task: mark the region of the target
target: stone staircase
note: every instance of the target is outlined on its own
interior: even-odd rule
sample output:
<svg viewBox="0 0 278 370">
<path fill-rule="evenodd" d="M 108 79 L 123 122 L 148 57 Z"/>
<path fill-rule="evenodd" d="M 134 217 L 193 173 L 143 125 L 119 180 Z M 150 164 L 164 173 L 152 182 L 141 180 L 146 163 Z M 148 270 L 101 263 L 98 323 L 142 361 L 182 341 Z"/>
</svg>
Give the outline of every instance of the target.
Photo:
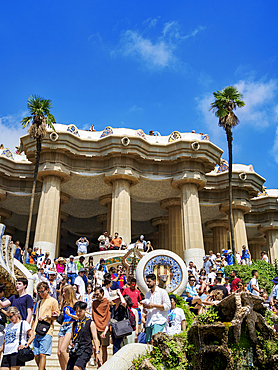
<svg viewBox="0 0 278 370">
<path fill-rule="evenodd" d="M 58 333 L 60 328 L 59 324 L 55 322 L 54 325 L 53 339 L 52 352 L 51 356 L 47 356 L 46 365 L 46 369 L 57 370 L 61 370 L 58 358 Z M 37 370 L 38 368 L 34 359 L 33 361 L 27 362 L 24 368 L 27 370 Z M 112 346 L 111 343 L 108 349 L 108 359 L 112 357 L 113 353 L 112 352 Z M 87 367 L 87 369 L 93 369 L 91 370 L 98 368 L 95 366 L 90 366 L 88 362 Z"/>
</svg>

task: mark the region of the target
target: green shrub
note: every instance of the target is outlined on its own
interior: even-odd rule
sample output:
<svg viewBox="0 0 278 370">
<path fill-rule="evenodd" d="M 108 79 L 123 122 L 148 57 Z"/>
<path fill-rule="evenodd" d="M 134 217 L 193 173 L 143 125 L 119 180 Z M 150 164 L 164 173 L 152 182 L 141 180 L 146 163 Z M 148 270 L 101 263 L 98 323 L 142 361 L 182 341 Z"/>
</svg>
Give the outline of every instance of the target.
<svg viewBox="0 0 278 370">
<path fill-rule="evenodd" d="M 252 270 L 257 270 L 259 275 L 258 280 L 259 287 L 264 287 L 269 295 L 274 284 L 270 281 L 276 276 L 278 276 L 275 266 L 269 263 L 264 262 L 266 261 L 256 260 L 258 261 L 252 261 L 252 265 L 234 265 L 225 267 L 225 275 L 230 276 L 231 270 L 237 270 L 237 276 L 243 281 L 245 285 L 251 280 L 252 276 Z M 230 277 L 230 281 L 232 280 Z"/>
<path fill-rule="evenodd" d="M 24 265 L 27 269 L 32 271 L 34 275 L 37 271 L 37 266 L 32 264 L 24 264 Z"/>
</svg>

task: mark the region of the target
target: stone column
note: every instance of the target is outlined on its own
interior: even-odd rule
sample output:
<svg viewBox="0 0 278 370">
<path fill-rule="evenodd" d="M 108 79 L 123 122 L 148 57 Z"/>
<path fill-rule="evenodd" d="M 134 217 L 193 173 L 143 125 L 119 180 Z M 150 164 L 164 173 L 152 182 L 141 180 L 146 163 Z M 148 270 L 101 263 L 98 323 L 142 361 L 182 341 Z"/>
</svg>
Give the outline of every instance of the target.
<svg viewBox="0 0 278 370">
<path fill-rule="evenodd" d="M 101 196 L 100 199 L 100 204 L 103 206 L 107 207 L 106 221 L 101 221 L 102 225 L 103 223 L 103 228 L 102 232 L 105 231 L 107 231 L 109 236 L 110 234 L 111 236 L 111 213 L 112 199 L 112 195 L 110 194 L 106 194 L 108 195 Z M 104 214 L 99 216 L 103 216 L 104 218 Z"/>
<path fill-rule="evenodd" d="M 261 252 L 266 249 L 266 239 L 263 237 L 258 237 L 256 238 L 248 239 L 249 250 L 251 254 L 251 258 L 255 260 L 257 260 L 261 259 Z"/>
<path fill-rule="evenodd" d="M 209 250 L 213 250 L 213 235 L 208 234 L 203 236 L 204 240 L 204 242 L 205 254 L 207 255 L 209 254 Z"/>
<path fill-rule="evenodd" d="M 221 253 L 222 249 L 227 249 L 228 245 L 228 234 L 229 224 L 228 220 L 223 219 L 219 219 L 217 220 L 209 221 L 206 223 L 206 227 L 208 230 L 212 230 L 213 234 L 213 247 L 212 249 L 215 254 L 218 252 Z"/>
<path fill-rule="evenodd" d="M 162 200 L 160 204 L 162 208 L 168 210 L 168 245 L 169 245 L 168 249 L 179 255 L 183 260 L 183 255 L 182 234 L 181 211 L 181 201 L 178 197 L 176 198 L 170 198 Z"/>
<path fill-rule="evenodd" d="M 169 250 L 169 235 L 168 216 L 164 216 L 160 217 L 152 219 L 152 225 L 154 226 L 158 226 L 158 247 L 155 249 L 164 249 Z"/>
<path fill-rule="evenodd" d="M 102 229 L 101 233 L 105 231 L 108 231 L 107 222 L 107 214 L 100 214 L 102 215 L 98 215 L 97 217 L 97 221 L 100 225 L 101 223 Z"/>
<path fill-rule="evenodd" d="M 267 251 L 270 263 L 274 263 L 274 259 L 278 259 L 278 222 L 273 221 L 273 222 L 263 225 L 259 228 L 259 231 L 265 234 L 266 238 Z"/>
</svg>

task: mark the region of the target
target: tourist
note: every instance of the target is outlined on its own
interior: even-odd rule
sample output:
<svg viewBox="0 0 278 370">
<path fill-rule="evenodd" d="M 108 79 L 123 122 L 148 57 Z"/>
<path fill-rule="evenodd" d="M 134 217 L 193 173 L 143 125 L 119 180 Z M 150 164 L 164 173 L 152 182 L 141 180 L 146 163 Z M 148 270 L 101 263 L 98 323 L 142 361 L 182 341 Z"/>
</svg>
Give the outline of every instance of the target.
<svg viewBox="0 0 278 370">
<path fill-rule="evenodd" d="M 65 260 L 63 257 L 59 257 L 57 261 L 56 269 L 57 273 L 63 274 L 64 273 L 66 261 Z"/>
<path fill-rule="evenodd" d="M 144 239 L 144 235 L 140 235 L 139 239 L 136 241 L 135 246 L 138 250 L 145 252 L 146 250 L 146 241 Z"/>
<path fill-rule="evenodd" d="M 205 270 L 208 276 L 209 272 L 210 274 L 211 269 L 213 266 L 213 264 L 209 258 L 209 256 L 207 255 L 203 257 L 203 267 Z"/>
<path fill-rule="evenodd" d="M 102 286 L 104 278 L 104 266 L 102 265 L 100 265 L 98 269 L 98 270 L 95 271 L 95 277 L 96 285 L 98 286 Z"/>
<path fill-rule="evenodd" d="M 272 306 L 277 303 L 278 303 L 278 277 L 276 277 L 270 281 L 274 283 L 274 285 L 271 291 L 270 296 L 270 305 Z"/>
<path fill-rule="evenodd" d="M 222 278 L 221 279 L 221 284 L 224 285 L 225 283 L 225 278 L 223 276 L 224 274 L 222 270 L 220 270 L 216 272 L 216 277 Z"/>
<path fill-rule="evenodd" d="M 259 296 L 259 286 L 257 281 L 258 277 L 258 272 L 257 270 L 253 270 L 252 272 L 252 276 L 253 276 L 248 286 L 248 290 L 254 295 Z"/>
<path fill-rule="evenodd" d="M 227 252 L 226 259 L 227 265 L 233 265 L 234 261 L 234 258 L 231 250 L 229 249 Z"/>
<path fill-rule="evenodd" d="M 28 280 L 25 278 L 18 278 L 16 282 L 16 289 L 18 293 L 19 294 L 13 295 L 8 299 L 4 301 L 0 301 L 0 308 L 4 308 L 10 306 L 16 307 L 18 310 L 21 316 L 22 320 L 26 320 L 30 325 L 32 317 L 33 301 L 32 297 L 28 294 L 27 295 L 26 291 L 28 284 Z"/>
<path fill-rule="evenodd" d="M 134 308 L 132 308 L 133 304 L 131 297 L 127 295 L 123 295 L 124 300 L 125 298 L 126 304 L 126 308 L 129 318 L 130 323 L 133 329 L 133 332 L 129 335 L 127 337 L 123 338 L 123 345 L 134 343 L 138 343 L 138 339 L 139 325 L 138 326 L 139 318 L 138 311 Z"/>
<path fill-rule="evenodd" d="M 108 271 L 107 266 L 105 266 L 105 261 L 102 257 L 99 262 L 99 263 L 96 264 L 95 269 L 97 271 L 99 267 L 99 265 L 103 265 L 104 267 L 104 272 L 105 274 L 109 272 Z"/>
<path fill-rule="evenodd" d="M 59 302 L 62 302 L 63 296 L 62 297 L 63 290 L 65 286 L 69 285 L 67 279 L 68 278 L 64 275 L 63 274 L 62 280 L 61 282 L 57 284 L 57 289 L 56 287 L 57 293 L 57 297 Z"/>
<path fill-rule="evenodd" d="M 92 132 L 96 131 L 93 124 L 92 124 L 89 129 L 88 131 Z"/>
<path fill-rule="evenodd" d="M 211 270 L 208 274 L 208 281 L 210 285 L 212 285 L 214 280 L 216 276 L 216 268 L 212 267 L 210 267 Z"/>
<path fill-rule="evenodd" d="M 238 283 L 238 289 L 234 292 L 239 293 L 246 291 L 246 289 L 244 283 L 240 280 Z"/>
<path fill-rule="evenodd" d="M 90 282 L 93 282 L 94 280 L 95 267 L 94 265 L 93 256 L 89 256 L 88 262 L 86 263 L 86 267 L 88 270 L 88 280 L 89 278 Z"/>
<path fill-rule="evenodd" d="M 146 244 L 146 248 L 145 252 L 148 253 L 154 250 L 152 245 L 151 244 L 150 240 L 149 242 L 148 240 Z"/>
<path fill-rule="evenodd" d="M 168 312 L 168 318 L 165 325 L 164 332 L 168 335 L 174 335 L 186 330 L 186 320 L 183 309 L 176 307 L 177 297 L 173 294 L 169 295 L 169 296 L 171 304 L 171 308 Z"/>
<path fill-rule="evenodd" d="M 22 253 L 20 246 L 20 242 L 18 241 L 16 241 L 15 244 L 16 247 L 14 257 L 16 259 L 22 263 L 22 258 L 21 251 Z"/>
<path fill-rule="evenodd" d="M 87 254 L 87 248 L 89 244 L 89 242 L 86 237 L 82 237 L 78 239 L 75 244 L 76 244 L 78 248 L 77 251 L 78 256 L 82 255 Z"/>
<path fill-rule="evenodd" d="M 86 310 L 87 306 L 85 302 L 76 302 L 73 308 L 79 321 L 74 322 L 72 326 L 72 348 L 69 353 L 69 360 L 67 364 L 67 370 L 85 370 L 86 366 L 90 359 L 92 355 L 92 340 L 96 350 L 97 365 L 100 366 L 102 365 L 98 341 L 97 338 L 96 326 L 90 317 L 86 317 Z"/>
<path fill-rule="evenodd" d="M 9 307 L 7 311 L 7 316 L 9 319 L 9 323 L 5 329 L 5 338 L 1 368 L 3 370 L 9 369 L 10 370 L 18 370 L 22 366 L 26 364 L 18 359 L 18 350 L 22 349 L 27 346 L 30 346 L 34 339 L 34 334 L 32 329 L 30 325 L 26 320 L 22 320 L 19 310 L 15 307 Z M 20 339 L 20 332 L 22 332 L 21 340 L 21 344 L 19 343 Z"/>
<path fill-rule="evenodd" d="M 123 291 L 123 296 L 128 295 L 131 299 L 133 303 L 132 306 L 132 308 L 138 309 L 139 306 L 138 303 L 142 304 L 141 303 L 142 299 L 140 291 L 136 288 L 136 280 L 135 278 L 131 278 L 130 282 L 130 286 L 125 288 Z"/>
<path fill-rule="evenodd" d="M 83 279 L 84 273 L 85 275 L 85 270 L 84 268 L 80 268 L 77 278 L 75 280 L 75 285 L 79 286 L 78 287 L 78 292 L 79 290 L 81 300 L 82 300 L 85 293 L 85 284 Z"/>
<path fill-rule="evenodd" d="M 55 271 L 49 271 L 48 274 L 48 282 L 46 278 L 45 280 L 49 286 L 49 295 L 55 299 L 57 300 L 58 299 L 57 292 L 58 284 L 63 281 L 61 280 L 63 279 L 61 275 L 56 273 Z"/>
<path fill-rule="evenodd" d="M 193 266 L 193 261 L 190 261 L 187 268 L 188 275 L 194 275 L 195 279 L 197 276 L 197 272 L 195 268 Z M 203 270 L 205 271 L 204 268 Z"/>
<path fill-rule="evenodd" d="M 42 266 L 44 269 L 46 265 L 48 260 L 49 260 L 49 254 L 50 256 L 49 252 L 45 252 L 47 253 L 41 255 L 40 258 L 40 259 L 37 264 L 39 268 L 40 267 Z"/>
<path fill-rule="evenodd" d="M 119 238 L 119 236 L 118 232 L 115 232 L 115 235 L 111 242 L 112 248 L 115 250 L 120 250 L 121 248 L 122 240 L 123 239 Z"/>
<path fill-rule="evenodd" d="M 109 245 L 108 231 L 104 231 L 102 235 L 100 235 L 98 239 L 99 243 L 99 249 L 100 251 L 104 251 L 108 249 Z"/>
<path fill-rule="evenodd" d="M 210 251 L 209 249 L 209 258 L 212 263 L 215 264 L 215 261 L 217 257 L 216 256 L 211 249 Z"/>
<path fill-rule="evenodd" d="M 232 278 L 233 279 L 231 283 L 231 293 L 232 293 L 239 289 L 238 284 L 241 280 L 241 279 L 237 277 L 237 272 L 236 270 L 232 270 L 230 273 L 230 275 Z"/>
<path fill-rule="evenodd" d="M 262 250 L 261 255 L 262 260 L 268 263 L 269 263 L 269 259 L 266 252 L 264 250 L 263 252 Z"/>
<path fill-rule="evenodd" d="M 97 331 L 97 335 L 101 346 L 102 352 L 102 363 L 105 363 L 107 360 L 107 348 L 110 343 L 110 333 L 109 329 L 110 315 L 110 304 L 108 299 L 104 298 L 104 290 L 100 287 L 96 287 L 94 291 L 94 298 L 92 306 L 92 317 L 95 323 Z"/>
<path fill-rule="evenodd" d="M 26 264 L 30 264 L 30 257 L 32 252 L 32 248 L 30 246 L 27 250 L 26 259 Z"/>
<path fill-rule="evenodd" d="M 61 307 L 61 312 L 63 315 L 63 321 L 60 328 L 58 335 L 58 357 L 61 369 L 66 370 L 67 365 L 69 358 L 67 351 L 70 342 L 72 331 L 72 324 L 77 318 L 73 309 L 76 302 L 76 298 L 74 290 L 72 286 L 68 285 L 63 288 L 62 293 L 62 298 L 63 296 Z"/>
<path fill-rule="evenodd" d="M 111 294 L 111 289 L 112 283 L 111 278 L 111 274 L 107 273 L 109 274 L 104 274 L 104 279 L 102 289 L 103 287 L 104 293 L 104 298 L 109 298 Z"/>
<path fill-rule="evenodd" d="M 111 275 L 112 285 L 111 289 L 114 290 L 120 289 L 122 293 L 127 283 L 125 276 L 123 273 L 121 264 L 120 266 L 119 264 L 117 267 L 117 272 L 116 274 L 115 269 L 112 269 L 113 273 Z"/>
<path fill-rule="evenodd" d="M 78 269 L 76 264 L 74 262 L 74 256 L 72 255 L 70 255 L 69 259 L 69 263 L 66 265 L 65 272 L 67 275 L 67 279 L 71 278 L 72 284 L 74 284 L 76 278 L 78 273 Z"/>
<path fill-rule="evenodd" d="M 79 294 L 79 289 L 78 285 L 74 284 L 72 286 L 75 293 L 76 299 L 76 300 L 81 301 L 82 301 L 82 297 L 80 293 Z"/>
<path fill-rule="evenodd" d="M 209 286 L 208 285 L 206 282 L 206 277 L 200 275 L 199 278 L 199 282 L 196 286 L 196 291 L 197 289 L 198 294 L 201 298 L 201 299 L 205 296 L 203 295 L 207 295 Z"/>
<path fill-rule="evenodd" d="M 207 279 L 205 280 L 207 284 L 208 282 L 208 278 L 206 272 L 204 268 L 201 268 L 199 274 L 198 276 L 197 274 L 198 281 L 200 276 L 203 277 L 204 277 Z M 192 275 L 195 277 L 195 276 L 193 273 Z"/>
<path fill-rule="evenodd" d="M 34 318 L 32 324 L 32 328 L 36 333 L 35 338 L 33 344 L 33 351 L 35 356 L 35 360 L 37 364 L 39 370 L 44 370 L 46 366 L 46 356 L 50 356 L 52 351 L 52 347 L 53 325 L 53 320 L 56 320 L 59 314 L 59 308 L 57 300 L 49 296 L 49 287 L 46 282 L 42 282 L 38 284 L 37 291 L 40 298 L 39 302 L 37 304 L 34 314 Z M 49 329 L 44 325 L 45 333 L 44 335 L 38 334 L 37 332 L 40 325 L 44 324 L 45 321 L 50 324 Z"/>
<path fill-rule="evenodd" d="M 225 278 L 224 286 L 225 286 L 227 290 L 229 295 L 231 294 L 231 284 L 229 282 L 229 278 L 227 275 Z"/>
<path fill-rule="evenodd" d="M 241 256 L 239 252 L 237 250 L 236 253 L 236 258 L 237 264 L 239 264 L 240 266 L 241 262 Z"/>
<path fill-rule="evenodd" d="M 83 301 L 87 304 L 87 311 L 91 317 L 92 315 L 92 309 L 93 291 L 93 287 L 91 283 L 88 283 L 86 287 L 86 291 L 83 297 Z"/>
<path fill-rule="evenodd" d="M 2 333 L 4 332 L 5 326 L 7 322 L 7 308 L 1 308 L 0 311 L 0 333 Z M 8 299 L 4 297 L 5 289 L 6 291 L 6 286 L 4 284 L 0 284 L 0 301 L 2 302 L 4 302 Z"/>
<path fill-rule="evenodd" d="M 201 311 L 202 307 L 202 301 L 199 296 L 196 287 L 193 285 L 195 284 L 195 280 L 194 276 L 190 276 L 188 280 L 188 283 L 185 290 L 186 297 L 185 295 L 184 300 L 188 303 L 191 308 L 190 309 L 193 313 L 197 314 Z"/>
<path fill-rule="evenodd" d="M 242 251 L 241 264 L 244 265 L 249 265 L 251 260 L 251 255 L 249 251 L 245 245 L 242 246 Z"/>
<path fill-rule="evenodd" d="M 223 299 L 227 297 L 228 296 L 228 292 L 227 288 L 223 285 L 222 284 L 222 278 L 220 277 L 216 277 L 215 280 L 216 285 L 215 285 L 209 289 L 209 293 L 213 292 L 215 290 L 221 291 L 222 293 L 222 298 L 220 299 Z"/>
<path fill-rule="evenodd" d="M 157 333 L 163 331 L 167 320 L 168 312 L 171 307 L 170 300 L 166 290 L 159 288 L 156 284 L 156 274 L 148 274 L 146 277 L 146 284 L 150 290 L 146 293 L 145 298 L 142 302 L 144 310 L 146 310 L 147 315 L 146 318 L 146 342 L 149 343 L 152 341 L 152 336 Z"/>
<path fill-rule="evenodd" d="M 82 254 L 79 258 L 79 260 L 77 262 L 77 268 L 79 272 L 80 269 L 81 268 L 85 269 L 84 260 L 85 262 L 85 258 Z"/>
</svg>

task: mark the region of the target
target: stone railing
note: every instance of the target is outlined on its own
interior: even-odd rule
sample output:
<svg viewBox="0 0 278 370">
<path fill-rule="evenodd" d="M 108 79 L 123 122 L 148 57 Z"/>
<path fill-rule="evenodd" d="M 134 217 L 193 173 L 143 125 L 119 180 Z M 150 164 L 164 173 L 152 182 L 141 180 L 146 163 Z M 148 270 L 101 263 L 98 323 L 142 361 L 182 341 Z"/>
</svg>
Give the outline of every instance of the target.
<svg viewBox="0 0 278 370">
<path fill-rule="evenodd" d="M 12 237 L 8 235 L 4 235 L 5 228 L 5 224 L 0 224 L 0 283 L 2 283 L 6 286 L 6 290 L 5 294 L 8 296 L 12 294 L 16 293 L 15 287 L 16 279 L 19 277 L 26 277 L 28 280 L 27 294 L 33 295 L 33 288 L 34 278 L 30 272 L 22 263 L 14 258 L 15 250 L 15 244 L 11 243 Z"/>
</svg>

